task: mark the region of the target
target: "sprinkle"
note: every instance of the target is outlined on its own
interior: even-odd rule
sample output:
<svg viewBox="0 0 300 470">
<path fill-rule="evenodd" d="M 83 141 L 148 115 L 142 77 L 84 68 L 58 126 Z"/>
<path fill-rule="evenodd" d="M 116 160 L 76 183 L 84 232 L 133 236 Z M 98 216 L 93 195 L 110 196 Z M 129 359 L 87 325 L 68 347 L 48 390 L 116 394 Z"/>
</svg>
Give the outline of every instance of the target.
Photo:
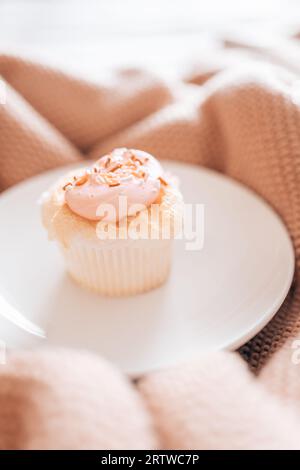
<svg viewBox="0 0 300 470">
<path fill-rule="evenodd" d="M 140 159 L 134 155 L 132 155 L 131 159 L 134 161 L 138 162 L 140 165 L 143 165 L 144 162 Z"/>
<path fill-rule="evenodd" d="M 107 157 L 107 159 L 104 166 L 106 167 L 104 168 L 107 168 L 111 161 L 111 157 Z"/>
<path fill-rule="evenodd" d="M 116 181 L 112 181 L 107 184 L 111 187 L 119 186 L 120 184 L 120 182 Z"/>
<path fill-rule="evenodd" d="M 76 181 L 75 186 L 80 186 L 84 184 L 88 181 L 88 177 L 87 174 L 86 174 L 82 176 Z"/>
<path fill-rule="evenodd" d="M 122 165 L 118 163 L 116 164 L 115 165 L 115 166 L 109 169 L 111 170 L 108 171 L 113 172 L 118 169 L 121 168 Z"/>
<path fill-rule="evenodd" d="M 146 175 L 145 171 L 133 171 L 133 175 L 137 177 L 138 178 L 144 178 Z"/>
<path fill-rule="evenodd" d="M 160 175 L 158 178 L 159 180 L 162 184 L 167 186 L 168 184 L 164 179 L 164 177 L 163 179 Z"/>
</svg>

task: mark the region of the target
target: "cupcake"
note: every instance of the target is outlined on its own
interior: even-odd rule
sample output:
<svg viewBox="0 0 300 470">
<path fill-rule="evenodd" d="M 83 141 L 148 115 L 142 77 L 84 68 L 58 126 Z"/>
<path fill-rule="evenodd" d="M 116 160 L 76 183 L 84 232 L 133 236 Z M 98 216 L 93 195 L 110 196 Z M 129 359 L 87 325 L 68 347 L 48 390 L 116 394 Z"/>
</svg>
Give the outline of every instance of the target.
<svg viewBox="0 0 300 470">
<path fill-rule="evenodd" d="M 137 294 L 151 290 L 163 284 L 167 279 L 170 269 L 172 254 L 172 242 L 181 229 L 183 204 L 181 195 L 173 179 L 167 176 L 159 162 L 151 155 L 142 151 L 123 148 L 114 150 L 86 168 L 80 168 L 65 176 L 44 194 L 42 200 L 42 220 L 51 240 L 56 240 L 64 256 L 67 270 L 73 279 L 83 287 L 104 295 L 117 297 Z"/>
</svg>

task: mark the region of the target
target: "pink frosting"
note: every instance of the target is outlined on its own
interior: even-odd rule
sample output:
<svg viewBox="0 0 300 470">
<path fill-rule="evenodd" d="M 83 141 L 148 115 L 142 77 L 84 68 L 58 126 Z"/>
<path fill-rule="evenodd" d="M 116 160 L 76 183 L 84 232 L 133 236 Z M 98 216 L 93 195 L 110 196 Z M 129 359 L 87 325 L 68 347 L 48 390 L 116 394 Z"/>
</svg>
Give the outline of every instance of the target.
<svg viewBox="0 0 300 470">
<path fill-rule="evenodd" d="M 93 220 L 117 221 L 128 215 L 135 215 L 140 209 L 133 205 L 140 204 L 147 208 L 157 200 L 160 192 L 163 170 L 158 161 L 148 153 L 138 150 L 129 150 L 125 148 L 115 149 L 112 153 L 101 158 L 91 167 L 85 170 L 77 177 L 64 187 L 65 191 L 65 201 L 72 211 L 86 219 Z M 114 208 L 114 212 L 104 210 L 107 204 Z M 120 195 L 126 197 L 120 199 Z M 127 201 L 124 207 L 124 200 Z"/>
</svg>

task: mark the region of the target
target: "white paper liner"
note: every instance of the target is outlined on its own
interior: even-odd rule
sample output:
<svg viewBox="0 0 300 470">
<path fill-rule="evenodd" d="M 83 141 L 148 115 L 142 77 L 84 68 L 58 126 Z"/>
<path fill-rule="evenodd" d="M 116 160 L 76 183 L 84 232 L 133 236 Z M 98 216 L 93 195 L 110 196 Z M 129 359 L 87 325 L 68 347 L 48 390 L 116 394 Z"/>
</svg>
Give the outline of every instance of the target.
<svg viewBox="0 0 300 470">
<path fill-rule="evenodd" d="M 116 241 L 112 243 L 94 243 L 81 239 L 74 239 L 68 248 L 62 248 L 66 261 L 68 272 L 77 283 L 86 288 L 102 295 L 116 297 L 132 295 L 148 291 L 157 287 L 164 283 L 169 274 L 173 240 L 138 240 Z"/>
</svg>

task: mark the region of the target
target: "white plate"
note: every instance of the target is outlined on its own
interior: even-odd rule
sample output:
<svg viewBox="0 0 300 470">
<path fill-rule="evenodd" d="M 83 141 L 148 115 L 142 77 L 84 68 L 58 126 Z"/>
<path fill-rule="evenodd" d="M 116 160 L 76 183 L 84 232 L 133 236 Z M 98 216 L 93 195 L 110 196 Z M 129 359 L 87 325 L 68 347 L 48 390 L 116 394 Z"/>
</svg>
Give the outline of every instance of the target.
<svg viewBox="0 0 300 470">
<path fill-rule="evenodd" d="M 44 340 L 29 335 L 0 316 L 0 338 L 10 347 L 30 347 L 56 345 L 89 349 L 102 355 L 130 374 L 137 374 L 184 361 L 211 350 L 237 348 L 258 332 L 274 315 L 284 300 L 292 281 L 294 269 L 294 253 L 287 230 L 272 209 L 258 197 L 237 183 L 214 172 L 190 165 L 166 162 L 165 166 L 180 178 L 182 191 L 186 202 L 205 204 L 204 246 L 201 251 L 186 251 L 184 240 L 176 241 L 173 268 L 169 281 L 162 287 L 149 293 L 125 299 L 106 299 L 78 288 L 65 273 L 62 259 L 55 243 L 49 242 L 40 221 L 38 198 L 67 168 L 48 172 L 25 182 L 5 192 L 0 198 L 0 218 L 1 222 L 0 241 L 0 293 L 31 320 L 45 328 L 48 338 Z"/>
</svg>

